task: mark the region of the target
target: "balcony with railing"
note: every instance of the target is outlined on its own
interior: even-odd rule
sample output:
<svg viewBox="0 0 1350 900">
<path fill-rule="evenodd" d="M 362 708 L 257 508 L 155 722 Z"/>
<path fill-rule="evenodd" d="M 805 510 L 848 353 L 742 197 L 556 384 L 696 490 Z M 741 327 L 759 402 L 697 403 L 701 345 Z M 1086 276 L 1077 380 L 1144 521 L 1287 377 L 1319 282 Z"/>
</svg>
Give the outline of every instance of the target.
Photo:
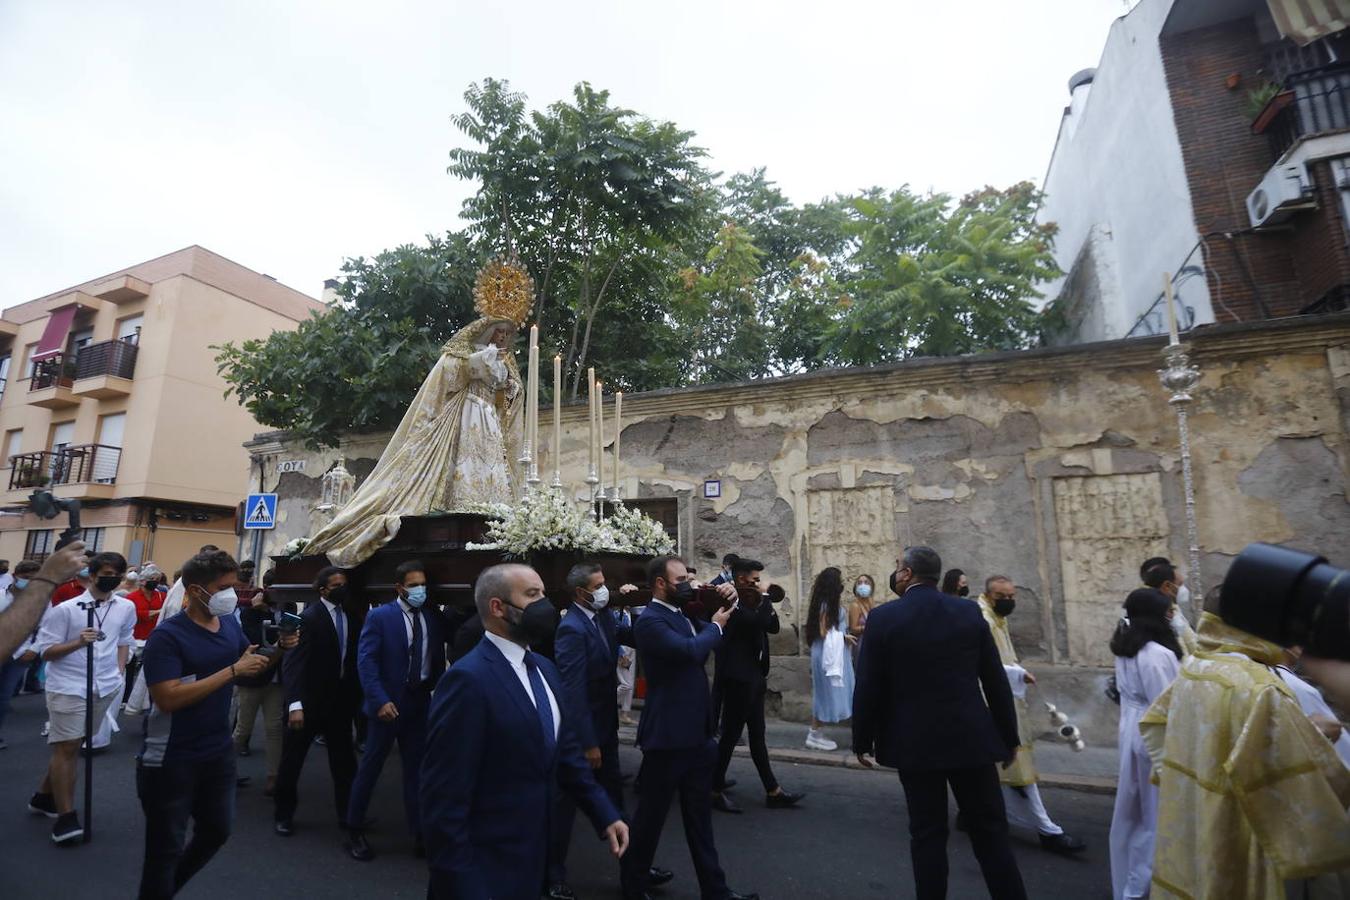
<svg viewBox="0 0 1350 900">
<path fill-rule="evenodd" d="M 85 346 L 80 349 L 75 365 L 73 391 L 76 396 L 103 399 L 129 394 L 136 364 L 138 349 L 136 341 L 124 339 L 115 339 Z"/>
<path fill-rule="evenodd" d="M 1258 130 L 1267 135 L 1274 157 L 1278 160 L 1302 138 L 1350 128 L 1350 66 L 1341 65 L 1326 66 L 1289 75 L 1284 80 L 1281 91 L 1270 100 L 1263 115 L 1257 121 L 1261 126 Z"/>
<path fill-rule="evenodd" d="M 107 445 L 88 444 L 62 447 L 55 450 L 19 454 L 10 458 L 9 491 L 23 491 L 46 487 L 63 496 L 86 498 L 111 498 L 119 467 L 121 448 Z"/>
<path fill-rule="evenodd" d="M 64 353 L 56 353 L 34 363 L 32 376 L 30 380 L 28 402 L 32 405 L 54 409 L 78 405 L 81 399 L 72 393 L 76 366 L 75 361 Z"/>
</svg>

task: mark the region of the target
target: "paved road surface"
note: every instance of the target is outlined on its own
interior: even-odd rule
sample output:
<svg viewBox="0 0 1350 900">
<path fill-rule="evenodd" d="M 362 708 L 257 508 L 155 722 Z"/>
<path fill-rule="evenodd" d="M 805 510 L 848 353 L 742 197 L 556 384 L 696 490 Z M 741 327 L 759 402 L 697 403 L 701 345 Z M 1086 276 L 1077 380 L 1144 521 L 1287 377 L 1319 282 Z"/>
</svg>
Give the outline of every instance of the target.
<svg viewBox="0 0 1350 900">
<path fill-rule="evenodd" d="M 764 809 L 752 764 L 738 757 L 731 768 L 744 816 L 714 814 L 719 850 L 732 887 L 768 898 L 908 898 L 913 896 L 903 798 L 895 774 L 779 763 L 774 771 L 787 787 L 809 793 L 800 810 Z M 253 776 L 253 784 L 240 790 L 234 835 L 220 854 L 180 895 L 185 900 L 250 897 L 415 898 L 425 897 L 425 863 L 414 858 L 405 831 L 397 782 L 398 758 L 392 754 L 371 810 L 378 821 L 369 837 L 379 857 L 362 865 L 342 854 L 322 747 L 313 749 L 303 777 L 297 835 L 287 840 L 272 834 L 270 803 L 261 796 L 263 765 L 260 728 L 254 735 L 254 755 L 240 760 L 240 772 Z M 37 736 L 46 714 L 41 695 L 16 698 L 4 732 L 11 748 L 0 752 L 0 898 L 62 900 L 130 898 L 135 895 L 143 846 L 143 820 L 134 792 L 135 738 L 126 732 L 115 736 L 112 750 L 96 758 L 95 839 L 90 845 L 63 849 L 49 842 L 50 820 L 27 813 L 24 806 L 46 762 L 45 740 Z M 1090 848 L 1081 859 L 1064 859 L 1044 853 L 1024 835 L 1015 849 L 1031 896 L 1085 900 L 1110 897 L 1107 839 L 1112 797 L 1048 789 L 1044 795 L 1050 812 L 1064 828 L 1087 839 Z M 580 898 L 617 897 L 617 866 L 588 830 L 578 826 L 571 855 L 572 884 Z M 673 900 L 697 897 L 697 887 L 675 810 L 663 836 L 657 862 L 676 871 L 677 879 L 658 895 Z M 950 846 L 952 899 L 986 896 L 966 838 L 954 832 Z M 625 771 L 634 771 L 640 757 L 630 746 L 622 751 Z"/>
</svg>

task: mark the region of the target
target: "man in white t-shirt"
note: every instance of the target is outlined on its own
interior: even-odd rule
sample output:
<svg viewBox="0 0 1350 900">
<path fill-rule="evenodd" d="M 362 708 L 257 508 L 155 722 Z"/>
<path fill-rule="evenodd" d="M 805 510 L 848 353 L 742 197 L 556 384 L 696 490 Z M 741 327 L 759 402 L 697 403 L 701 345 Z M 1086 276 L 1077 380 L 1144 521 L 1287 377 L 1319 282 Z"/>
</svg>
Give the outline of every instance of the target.
<svg viewBox="0 0 1350 900">
<path fill-rule="evenodd" d="M 48 739 L 53 754 L 41 784 L 28 803 L 29 810 L 55 819 L 51 839 L 59 844 L 78 840 L 84 833 L 74 806 L 78 751 L 85 732 L 86 703 L 93 703 L 93 722 L 101 723 L 113 703 L 121 696 L 124 673 L 129 656 L 137 615 L 134 603 L 113 595 L 128 568 L 125 558 L 116 553 L 100 553 L 90 560 L 91 587 L 82 595 L 57 605 L 44 617 L 36 644 L 39 654 L 47 663 L 46 699 L 50 724 Z M 86 697 L 87 648 L 92 647 L 94 664 L 94 698 Z M 94 626 L 88 627 L 91 606 Z"/>
</svg>

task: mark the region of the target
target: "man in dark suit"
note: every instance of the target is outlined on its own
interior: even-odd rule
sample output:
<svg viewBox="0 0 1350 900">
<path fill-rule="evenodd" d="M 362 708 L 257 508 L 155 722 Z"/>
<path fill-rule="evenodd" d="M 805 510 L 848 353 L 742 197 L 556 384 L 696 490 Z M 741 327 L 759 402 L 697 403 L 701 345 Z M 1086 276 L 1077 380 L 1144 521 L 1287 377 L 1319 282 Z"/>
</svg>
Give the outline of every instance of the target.
<svg viewBox="0 0 1350 900">
<path fill-rule="evenodd" d="M 563 686 L 555 665 L 527 648 L 556 627 L 557 617 L 536 571 L 524 565 L 499 565 L 482 572 L 475 586 L 475 602 L 487 632 L 480 644 L 445 673 L 433 697 L 421 777 L 422 821 L 430 865 L 429 897 L 441 900 L 536 900 L 545 889 L 550 814 L 558 788 L 567 791 L 584 810 L 616 856 L 622 856 L 628 845 L 628 827 L 608 795 L 595 781 L 560 698 Z"/>
<path fill-rule="evenodd" d="M 753 609 L 738 607 L 727 622 L 724 639 L 716 651 L 722 689 L 721 725 L 712 806 L 720 811 L 739 814 L 743 811 L 727 795 L 726 775 L 736 745 L 748 725 L 750 752 L 766 794 L 766 805 L 771 808 L 788 808 L 799 802 L 804 795 L 783 790 L 773 774 L 766 743 L 765 705 L 766 682 L 770 664 L 768 634 L 777 634 L 781 626 L 774 606 L 766 597 Z M 759 592 L 763 564 L 755 560 L 736 557 L 732 561 L 734 587 Z"/>
<path fill-rule="evenodd" d="M 757 898 L 730 892 L 718 860 L 712 827 L 710 797 L 716 758 L 708 684 L 704 666 L 708 657 L 722 639 L 723 630 L 733 611 L 730 607 L 715 612 L 710 623 L 690 619 L 681 610 L 694 597 L 694 588 L 683 559 L 665 555 L 649 562 L 647 577 L 654 598 L 634 625 L 635 646 L 644 661 L 648 693 L 637 733 L 637 744 L 643 750 L 642 790 L 634 819 L 633 847 L 621 863 L 623 897 L 646 898 L 650 869 L 672 798 L 678 793 L 687 841 L 703 898 Z M 734 587 L 724 584 L 716 589 L 728 601 L 736 598 Z"/>
<path fill-rule="evenodd" d="M 563 681 L 562 705 L 564 714 L 574 726 L 585 757 L 596 778 L 620 812 L 623 805 L 618 753 L 617 678 L 618 643 L 633 645 L 632 628 L 618 626 L 606 610 L 610 594 L 601 566 L 586 562 L 573 567 L 566 578 L 573 600 L 563 617 L 555 637 L 555 661 Z M 571 900 L 575 896 L 566 882 L 566 863 L 576 806 L 566 794 L 559 794 L 554 810 L 549 868 L 548 900 Z M 670 882 L 674 873 L 653 867 L 648 882 L 654 886 Z"/>
<path fill-rule="evenodd" d="M 284 658 L 283 677 L 288 727 L 283 738 L 282 756 L 275 794 L 274 826 L 277 833 L 286 837 L 294 833 L 293 816 L 298 803 L 298 780 L 310 746 L 316 737 L 323 736 L 327 751 L 339 826 L 346 830 L 350 793 L 357 766 L 352 735 L 353 720 L 361 699 L 361 688 L 356 669 L 359 628 L 347 612 L 349 592 L 346 575 L 337 567 L 325 567 L 314 581 L 320 601 L 307 604 L 303 612 L 299 646 Z"/>
<path fill-rule="evenodd" d="M 375 856 L 360 825 L 365 819 L 370 797 L 390 749 L 397 739 L 401 757 L 405 811 L 417 855 L 424 855 L 419 813 L 418 788 L 431 691 L 445 669 L 445 631 L 440 611 L 427 606 L 427 578 L 421 561 L 402 562 L 394 571 L 396 601 L 374 608 L 368 615 L 358 643 L 357 666 L 364 695 L 364 710 L 369 722 L 366 744 L 353 785 L 346 818 L 351 829 L 347 849 L 352 858 L 366 862 Z"/>
<path fill-rule="evenodd" d="M 894 580 L 900 599 L 875 608 L 869 616 L 861 650 L 853 708 L 853 746 L 860 762 L 870 767 L 873 749 L 878 763 L 898 769 L 909 811 L 912 860 L 918 900 L 945 898 L 947 886 L 947 791 L 949 785 L 968 830 L 989 894 L 997 900 L 1024 900 L 1026 893 L 1012 852 L 996 764 L 1011 762 L 1019 742 L 1014 701 L 994 640 L 977 606 L 966 599 L 943 594 L 935 587 L 942 573 L 941 558 L 930 548 L 918 546 L 905 549 Z"/>
</svg>

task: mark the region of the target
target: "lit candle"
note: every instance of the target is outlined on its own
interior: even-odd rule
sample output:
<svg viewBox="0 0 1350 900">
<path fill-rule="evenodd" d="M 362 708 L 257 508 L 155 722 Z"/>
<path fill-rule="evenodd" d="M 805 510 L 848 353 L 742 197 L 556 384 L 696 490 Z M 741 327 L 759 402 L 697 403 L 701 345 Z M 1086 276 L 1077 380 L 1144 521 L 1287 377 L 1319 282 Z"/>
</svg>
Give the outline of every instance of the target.
<svg viewBox="0 0 1350 900">
<path fill-rule="evenodd" d="M 597 473 L 596 449 L 598 444 L 596 432 L 596 384 L 593 367 L 587 369 L 589 412 L 589 425 L 588 448 L 589 466 L 588 477 L 595 477 Z"/>
<path fill-rule="evenodd" d="M 1178 328 L 1174 306 L 1172 280 L 1169 273 L 1164 273 L 1164 293 L 1169 331 L 1169 341 L 1172 346 L 1179 343 Z"/>
<path fill-rule="evenodd" d="M 619 465 L 622 424 L 622 406 L 623 392 L 618 391 L 615 398 L 615 432 L 613 466 L 613 491 L 614 499 L 617 503 L 619 497 Z"/>
<path fill-rule="evenodd" d="M 603 402 L 603 382 L 596 381 L 597 435 L 597 475 L 599 479 L 599 495 L 603 500 L 604 492 L 604 456 L 603 447 L 604 425 Z"/>
<path fill-rule="evenodd" d="M 553 484 L 557 486 L 561 485 L 560 472 L 560 459 L 561 437 L 560 415 L 561 393 L 561 355 L 555 355 L 553 373 L 553 457 L 554 469 Z"/>
</svg>

